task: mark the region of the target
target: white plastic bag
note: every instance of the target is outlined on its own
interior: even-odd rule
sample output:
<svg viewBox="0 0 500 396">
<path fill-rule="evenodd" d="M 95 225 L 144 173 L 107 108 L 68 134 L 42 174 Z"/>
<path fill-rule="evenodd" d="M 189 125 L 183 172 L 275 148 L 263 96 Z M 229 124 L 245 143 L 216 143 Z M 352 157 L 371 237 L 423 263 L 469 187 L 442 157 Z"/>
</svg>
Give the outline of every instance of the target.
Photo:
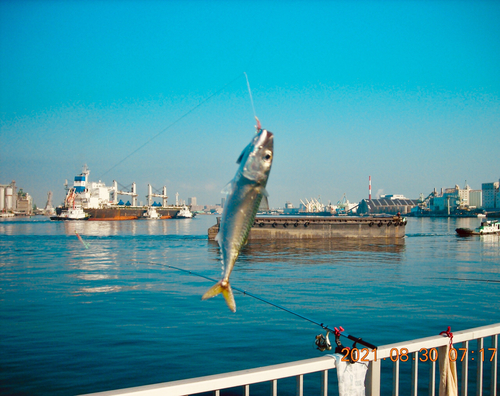
<svg viewBox="0 0 500 396">
<path fill-rule="evenodd" d="M 368 363 L 362 362 L 351 363 L 341 360 L 344 356 L 340 354 L 331 355 L 336 358 L 336 366 L 339 388 L 339 396 L 365 396 L 365 380 L 368 367 Z"/>
</svg>

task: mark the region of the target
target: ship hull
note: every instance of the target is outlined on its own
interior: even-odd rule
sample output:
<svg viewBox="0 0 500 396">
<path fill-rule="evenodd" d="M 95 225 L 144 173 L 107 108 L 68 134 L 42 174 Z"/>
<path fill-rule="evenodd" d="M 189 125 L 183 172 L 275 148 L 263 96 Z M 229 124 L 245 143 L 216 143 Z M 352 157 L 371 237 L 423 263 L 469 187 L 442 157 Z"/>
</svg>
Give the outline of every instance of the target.
<svg viewBox="0 0 500 396">
<path fill-rule="evenodd" d="M 141 219 L 148 209 L 144 207 L 117 207 L 115 208 L 84 209 L 84 211 L 90 215 L 90 220 L 95 221 L 109 221 L 130 220 Z M 173 206 L 169 207 L 159 207 L 155 210 L 164 218 L 170 218 L 175 217 L 178 212 L 180 211 L 181 207 L 176 207 Z"/>
<path fill-rule="evenodd" d="M 65 216 L 52 216 L 51 215 L 50 220 L 57 221 L 86 221 L 90 219 L 88 217 L 84 218 L 69 218 Z"/>
<path fill-rule="evenodd" d="M 468 236 L 470 236 L 474 234 L 474 232 L 472 229 L 466 228 L 458 228 L 455 230 L 458 235 L 463 237 Z"/>
</svg>

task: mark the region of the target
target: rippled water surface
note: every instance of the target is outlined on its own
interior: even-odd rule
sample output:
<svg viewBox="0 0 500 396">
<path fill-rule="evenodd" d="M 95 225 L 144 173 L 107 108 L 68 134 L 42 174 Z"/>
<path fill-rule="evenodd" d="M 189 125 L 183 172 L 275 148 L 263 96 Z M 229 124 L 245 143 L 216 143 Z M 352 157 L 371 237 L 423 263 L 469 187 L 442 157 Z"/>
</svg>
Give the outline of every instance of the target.
<svg viewBox="0 0 500 396">
<path fill-rule="evenodd" d="M 217 221 L 214 216 L 202 216 L 189 220 L 101 222 L 52 222 L 42 217 L 0 220 L 0 393 L 5 394 L 69 395 L 143 385 L 322 356 L 313 342 L 321 328 L 253 298 L 236 293 L 237 313 L 230 312 L 221 297 L 201 302 L 201 296 L 211 285 L 210 281 L 169 267 L 191 270 L 216 279 L 221 275 L 218 246 L 207 239 L 207 229 Z M 409 219 L 404 240 L 253 241 L 244 248 L 231 277 L 232 284 L 330 326 L 344 326 L 346 332 L 378 345 L 435 335 L 451 326 L 454 331 L 500 322 L 500 236 L 460 238 L 454 233 L 457 227 L 477 227 L 479 219 Z M 293 383 L 289 393 L 285 384 L 282 394 L 293 394 Z M 76 233 L 90 246 L 87 250 Z"/>
</svg>

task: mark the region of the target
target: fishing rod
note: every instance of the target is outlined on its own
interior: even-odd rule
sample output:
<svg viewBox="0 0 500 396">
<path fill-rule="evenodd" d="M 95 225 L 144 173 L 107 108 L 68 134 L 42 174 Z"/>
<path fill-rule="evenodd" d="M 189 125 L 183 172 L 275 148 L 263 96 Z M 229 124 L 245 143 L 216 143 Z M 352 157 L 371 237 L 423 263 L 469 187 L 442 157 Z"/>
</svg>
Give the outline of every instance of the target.
<svg viewBox="0 0 500 396">
<path fill-rule="evenodd" d="M 328 332 L 333 332 L 337 337 L 342 336 L 351 340 L 354 341 L 354 344 L 358 343 L 363 345 L 371 349 L 376 349 L 376 346 L 358 337 L 344 333 L 344 329 L 340 326 L 340 330 L 336 328 L 333 329 L 327 325 L 321 322 L 316 321 L 305 316 L 280 305 L 247 291 L 237 287 L 231 286 L 232 289 L 270 305 L 303 319 L 319 326 L 326 330 Z M 184 269 L 167 264 L 160 264 L 163 266 L 193 275 L 209 280 L 216 283 L 219 281 L 212 278 L 196 272 L 189 270 Z M 328 343 L 327 346 L 329 346 L 328 334 L 327 332 L 326 342 Z M 330 349 L 329 347 L 324 349 Z"/>
</svg>

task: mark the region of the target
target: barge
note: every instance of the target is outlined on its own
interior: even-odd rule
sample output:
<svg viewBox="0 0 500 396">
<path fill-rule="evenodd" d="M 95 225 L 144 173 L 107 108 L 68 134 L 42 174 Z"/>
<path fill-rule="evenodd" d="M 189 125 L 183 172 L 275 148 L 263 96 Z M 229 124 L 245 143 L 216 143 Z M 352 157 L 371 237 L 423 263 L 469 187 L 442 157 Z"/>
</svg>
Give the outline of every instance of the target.
<svg viewBox="0 0 500 396">
<path fill-rule="evenodd" d="M 304 217 L 298 216 L 293 217 L 283 216 L 262 216 L 256 218 L 248 236 L 248 240 L 277 239 L 310 239 L 347 238 L 403 238 L 405 234 L 406 219 L 400 216 L 388 217 L 362 217 L 346 216 L 338 217 L 308 216 Z M 217 217 L 217 223 L 208 229 L 208 240 L 214 240 L 219 230 L 220 224 L 220 217 Z"/>
</svg>

